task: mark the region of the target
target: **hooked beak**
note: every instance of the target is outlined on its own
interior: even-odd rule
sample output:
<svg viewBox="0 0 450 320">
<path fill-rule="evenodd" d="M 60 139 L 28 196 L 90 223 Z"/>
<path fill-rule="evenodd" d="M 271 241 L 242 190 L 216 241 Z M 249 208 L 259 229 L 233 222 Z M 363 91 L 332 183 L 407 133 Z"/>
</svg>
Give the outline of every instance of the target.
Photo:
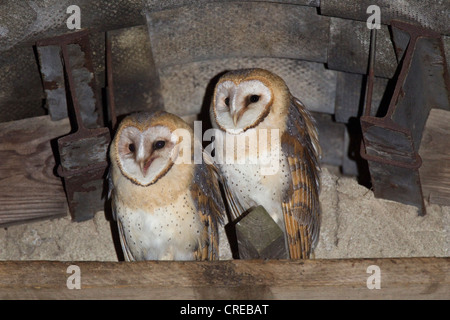
<svg viewBox="0 0 450 320">
<path fill-rule="evenodd" d="M 140 161 L 139 160 L 139 165 L 142 173 L 144 177 L 146 176 L 148 169 L 153 161 L 155 159 L 149 158 L 145 159 L 144 159 Z"/>
<path fill-rule="evenodd" d="M 237 124 L 237 123 L 244 113 L 245 112 L 245 108 L 240 109 L 239 111 L 235 110 L 232 114 L 233 122 L 235 127 Z"/>
<path fill-rule="evenodd" d="M 232 116 L 233 118 L 233 122 L 235 127 L 237 125 L 238 117 L 238 115 L 236 111 Z"/>
</svg>

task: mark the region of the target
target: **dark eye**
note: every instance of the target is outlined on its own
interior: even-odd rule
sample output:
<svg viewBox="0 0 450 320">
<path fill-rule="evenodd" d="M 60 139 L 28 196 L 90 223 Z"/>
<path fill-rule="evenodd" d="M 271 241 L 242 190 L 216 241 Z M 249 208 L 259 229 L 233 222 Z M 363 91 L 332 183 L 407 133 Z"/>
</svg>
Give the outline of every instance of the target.
<svg viewBox="0 0 450 320">
<path fill-rule="evenodd" d="M 226 106 L 230 107 L 229 106 L 229 98 L 227 98 L 229 97 L 225 98 L 224 103 L 225 101 Z"/>
<path fill-rule="evenodd" d="M 131 143 L 131 144 L 128 145 L 128 148 L 130 152 L 134 153 L 135 151 L 135 145 Z"/>
<path fill-rule="evenodd" d="M 162 141 L 157 141 L 155 142 L 153 147 L 155 151 L 156 150 L 161 149 L 165 146 L 165 141 L 164 141 L 160 140 Z"/>
<path fill-rule="evenodd" d="M 255 95 L 251 95 L 249 99 L 249 100 L 251 103 L 255 103 L 259 101 L 260 97 L 261 96 Z"/>
</svg>

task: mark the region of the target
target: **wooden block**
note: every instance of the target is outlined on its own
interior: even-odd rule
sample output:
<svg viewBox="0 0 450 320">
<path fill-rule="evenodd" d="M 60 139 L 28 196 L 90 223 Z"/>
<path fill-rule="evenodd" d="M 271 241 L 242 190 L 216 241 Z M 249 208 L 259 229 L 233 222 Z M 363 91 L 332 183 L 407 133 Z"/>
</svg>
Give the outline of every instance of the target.
<svg viewBox="0 0 450 320">
<path fill-rule="evenodd" d="M 239 258 L 244 259 L 285 259 L 289 257 L 286 247 L 286 243 L 283 231 L 262 206 L 258 206 L 250 211 L 236 223 L 236 230 L 239 252 Z"/>
<path fill-rule="evenodd" d="M 43 116 L 4 123 L 0 123 L 0 225 L 4 226 L 17 223 L 21 223 L 38 219 L 50 218 L 67 215 L 67 203 L 61 179 L 54 174 L 55 162 L 51 144 L 51 140 L 66 134 L 70 131 L 70 124 L 68 119 L 52 122 L 49 116 Z"/>
<path fill-rule="evenodd" d="M 419 170 L 423 196 L 431 203 L 450 206 L 450 111 L 439 109 L 431 109 L 423 134 L 419 152 L 422 159 L 422 165 Z"/>
</svg>

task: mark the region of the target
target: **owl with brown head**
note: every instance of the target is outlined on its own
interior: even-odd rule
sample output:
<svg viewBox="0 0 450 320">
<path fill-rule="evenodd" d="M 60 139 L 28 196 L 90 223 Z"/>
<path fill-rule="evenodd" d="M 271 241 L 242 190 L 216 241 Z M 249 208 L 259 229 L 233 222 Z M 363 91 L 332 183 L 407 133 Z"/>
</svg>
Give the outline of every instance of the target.
<svg viewBox="0 0 450 320">
<path fill-rule="evenodd" d="M 219 166 L 223 178 L 226 197 L 232 218 L 236 219 L 255 206 L 262 205 L 285 233 L 286 247 L 291 259 L 308 259 L 318 240 L 321 217 L 319 198 L 320 186 L 319 176 L 320 172 L 319 158 L 321 152 L 314 120 L 303 104 L 291 94 L 284 80 L 272 72 L 262 69 L 244 69 L 226 72 L 217 82 L 210 108 L 211 123 L 219 130 L 214 141 L 215 159 Z M 229 156 L 227 147 L 230 136 L 258 145 L 255 152 L 251 152 L 252 146 L 247 145 L 235 151 L 233 155 Z M 277 170 L 270 172 L 263 170 L 267 159 L 276 164 Z M 271 140 L 267 143 L 262 143 L 266 136 L 278 136 L 279 140 Z"/>
<path fill-rule="evenodd" d="M 110 147 L 110 161 L 109 182 L 112 211 L 117 223 L 122 247 L 126 261 L 143 260 L 214 260 L 219 258 L 218 249 L 219 245 L 218 228 L 222 222 L 225 212 L 214 167 L 204 161 L 200 164 L 194 164 L 193 157 L 196 144 L 192 128 L 178 117 L 169 113 L 159 111 L 135 113 L 125 118 L 120 124 Z"/>
</svg>

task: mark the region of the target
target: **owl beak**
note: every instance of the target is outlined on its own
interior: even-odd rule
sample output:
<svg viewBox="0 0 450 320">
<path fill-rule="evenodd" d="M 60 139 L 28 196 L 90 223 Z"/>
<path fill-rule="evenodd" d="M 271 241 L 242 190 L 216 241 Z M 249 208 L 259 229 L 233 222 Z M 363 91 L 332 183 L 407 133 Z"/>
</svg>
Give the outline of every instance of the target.
<svg viewBox="0 0 450 320">
<path fill-rule="evenodd" d="M 238 125 L 237 124 L 237 123 L 244 113 L 246 111 L 245 108 L 241 108 L 238 112 L 237 110 L 232 114 L 234 126 Z"/>
<path fill-rule="evenodd" d="M 153 160 L 152 158 L 146 158 L 148 159 L 144 159 L 140 161 L 139 162 L 140 168 L 143 175 L 145 177 L 147 173 L 148 169 L 150 166 Z"/>
<path fill-rule="evenodd" d="M 235 127 L 237 124 L 238 118 L 238 114 L 236 111 L 233 115 L 233 121 Z"/>
</svg>

